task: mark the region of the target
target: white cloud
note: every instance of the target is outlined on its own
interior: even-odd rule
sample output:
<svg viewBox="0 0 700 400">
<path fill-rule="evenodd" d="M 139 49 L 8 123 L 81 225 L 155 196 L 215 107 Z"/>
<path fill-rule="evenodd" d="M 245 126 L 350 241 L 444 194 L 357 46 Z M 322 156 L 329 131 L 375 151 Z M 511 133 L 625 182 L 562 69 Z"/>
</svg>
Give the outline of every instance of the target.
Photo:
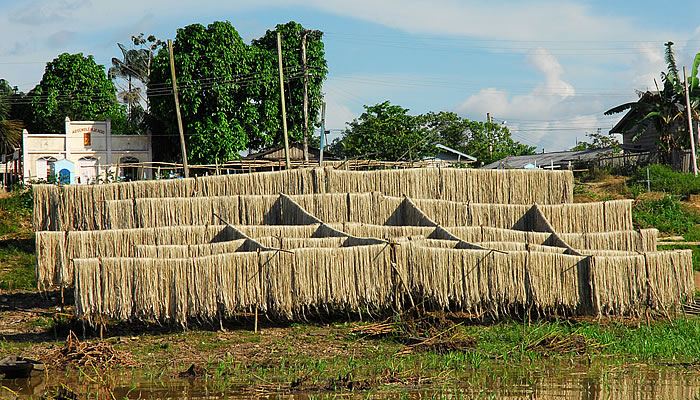
<svg viewBox="0 0 700 400">
<path fill-rule="evenodd" d="M 516 140 L 552 151 L 568 149 L 574 145 L 577 137 L 583 141 L 586 132 L 591 133 L 599 127 L 603 128 L 610 124 L 610 118 L 602 115 L 601 105 L 598 100 L 577 96 L 575 88 L 564 79 L 565 71 L 558 59 L 543 49 L 536 49 L 526 56 L 528 63 L 533 66 L 542 77 L 542 82 L 535 86 L 531 92 L 523 95 L 511 95 L 507 90 L 496 88 L 484 89 L 462 101 L 455 108 L 457 112 L 468 117 L 482 116 L 489 112 L 500 120 L 511 120 L 510 127 Z"/>
<path fill-rule="evenodd" d="M 534 116 L 550 115 L 552 110 L 565 99 L 575 95 L 575 90 L 573 86 L 562 79 L 564 71 L 559 61 L 545 50 L 540 48 L 534 50 L 526 56 L 527 60 L 543 77 L 543 82 L 539 84 L 528 94 L 509 97 L 508 92 L 501 89 L 491 88 L 482 90 L 457 105 L 456 110 L 461 113 L 471 115 L 484 115 L 488 112 L 513 118 L 525 118 Z"/>
</svg>

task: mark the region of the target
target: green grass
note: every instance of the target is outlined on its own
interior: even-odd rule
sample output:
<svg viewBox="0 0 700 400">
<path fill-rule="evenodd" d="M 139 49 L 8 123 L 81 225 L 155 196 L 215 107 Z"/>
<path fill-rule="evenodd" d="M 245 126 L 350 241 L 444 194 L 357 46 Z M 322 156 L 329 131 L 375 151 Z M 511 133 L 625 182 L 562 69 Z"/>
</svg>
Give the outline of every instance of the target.
<svg viewBox="0 0 700 400">
<path fill-rule="evenodd" d="M 651 186 L 652 191 L 664 192 L 668 194 L 681 197 L 682 199 L 686 199 L 692 194 L 700 194 L 700 179 L 695 178 L 692 174 L 686 173 L 674 172 L 669 166 L 663 165 L 652 165 L 648 167 L 649 169 L 649 176 L 652 181 Z M 630 178 L 630 183 L 640 185 L 639 181 L 647 180 L 647 167 L 638 169 Z M 641 184 L 646 188 L 646 183 Z"/>
<path fill-rule="evenodd" d="M 696 241 L 700 240 L 700 214 L 692 208 L 681 203 L 677 197 L 671 196 L 666 196 L 658 200 L 642 200 L 635 202 L 632 212 L 635 223 L 641 228 L 656 228 L 661 232 L 676 235 L 682 235 L 687 241 Z"/>
<path fill-rule="evenodd" d="M 31 191 L 18 188 L 7 197 L 0 199 L 0 290 L 7 290 L 19 289 L 24 290 L 33 290 L 37 287 L 34 274 L 35 258 L 31 222 L 32 202 Z"/>
<path fill-rule="evenodd" d="M 35 255 L 12 246 L 8 248 L 0 248 L 0 289 L 5 290 L 13 290 L 17 289 L 26 290 L 33 290 L 36 288 L 35 269 Z"/>
</svg>

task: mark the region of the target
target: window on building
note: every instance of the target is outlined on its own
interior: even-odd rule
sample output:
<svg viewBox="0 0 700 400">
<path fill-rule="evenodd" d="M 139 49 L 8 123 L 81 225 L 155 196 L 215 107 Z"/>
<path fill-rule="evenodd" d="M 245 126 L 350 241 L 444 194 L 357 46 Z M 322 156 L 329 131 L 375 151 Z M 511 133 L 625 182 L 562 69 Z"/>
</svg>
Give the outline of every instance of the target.
<svg viewBox="0 0 700 400">
<path fill-rule="evenodd" d="M 54 163 L 57 161 L 56 158 L 48 156 L 50 157 L 43 157 L 39 158 L 36 162 L 36 175 L 37 179 L 42 180 L 48 180 L 51 176 L 55 175 L 54 167 Z"/>
<path fill-rule="evenodd" d="M 129 164 L 138 164 L 139 160 L 134 157 L 122 157 L 119 162 L 121 166 L 120 169 L 120 176 L 124 178 L 125 181 L 131 181 L 138 180 L 138 166 L 129 166 Z"/>
<path fill-rule="evenodd" d="M 91 157 L 83 157 L 78 160 L 78 177 L 79 183 L 84 184 L 89 184 L 93 183 L 98 175 L 98 161 L 95 157 Z"/>
</svg>

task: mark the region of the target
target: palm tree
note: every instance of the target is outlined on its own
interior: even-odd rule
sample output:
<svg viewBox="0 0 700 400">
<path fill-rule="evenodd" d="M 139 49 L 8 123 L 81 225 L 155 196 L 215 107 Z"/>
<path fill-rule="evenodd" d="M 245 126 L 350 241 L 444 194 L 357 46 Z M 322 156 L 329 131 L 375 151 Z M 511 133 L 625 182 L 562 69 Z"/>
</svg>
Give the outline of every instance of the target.
<svg viewBox="0 0 700 400">
<path fill-rule="evenodd" d="M 685 147 L 689 140 L 687 136 L 681 133 L 687 132 L 684 127 L 685 104 L 683 83 L 679 75 L 672 47 L 674 42 L 666 42 L 665 58 L 667 65 L 667 72 L 661 72 L 661 78 L 664 88 L 659 88 L 658 82 L 654 80 L 656 91 L 637 92 L 639 96 L 639 101 L 622 104 L 606 111 L 604 115 L 610 115 L 629 110 L 623 131 L 638 129 L 632 140 L 635 140 L 652 128 L 659 134 L 659 154 L 661 161 L 669 162 L 673 150 Z"/>
<path fill-rule="evenodd" d="M 141 93 L 141 88 L 135 84 L 134 80 L 140 81 L 144 86 L 148 84 L 150 54 L 144 49 L 127 49 L 123 44 L 117 43 L 123 55 L 123 59 L 112 58 L 112 62 L 113 66 L 108 69 L 108 76 L 112 79 L 122 78 L 127 81 L 128 86 L 126 90 L 119 91 L 118 95 L 127 106 L 129 115 L 131 115 L 134 108 L 139 104 L 141 100 L 148 101 Z"/>
<path fill-rule="evenodd" d="M 10 113 L 10 104 L 8 98 L 5 96 L 0 96 L 0 154 L 7 154 L 7 151 L 16 148 L 20 144 L 22 135 L 23 125 L 21 121 L 13 120 L 8 120 Z"/>
</svg>

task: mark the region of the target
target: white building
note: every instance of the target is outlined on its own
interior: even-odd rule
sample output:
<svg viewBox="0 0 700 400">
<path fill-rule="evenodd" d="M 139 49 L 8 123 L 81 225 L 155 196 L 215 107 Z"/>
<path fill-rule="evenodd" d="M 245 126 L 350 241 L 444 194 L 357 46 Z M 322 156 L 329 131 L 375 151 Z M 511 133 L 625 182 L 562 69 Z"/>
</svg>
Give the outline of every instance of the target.
<svg viewBox="0 0 700 400">
<path fill-rule="evenodd" d="M 65 134 L 31 134 L 24 130 L 22 148 L 24 170 L 23 174 L 25 182 L 30 180 L 45 179 L 52 175 L 61 175 L 61 181 L 80 184 L 93 183 L 98 177 L 103 179 L 109 175 L 113 180 L 117 167 L 119 176 L 127 180 L 152 179 L 152 170 L 141 165 L 152 161 L 151 137 L 147 135 L 111 135 L 111 121 L 72 121 L 66 117 L 65 126 Z M 67 160 L 73 168 L 62 167 L 61 171 L 55 171 L 54 164 L 60 160 Z"/>
</svg>

